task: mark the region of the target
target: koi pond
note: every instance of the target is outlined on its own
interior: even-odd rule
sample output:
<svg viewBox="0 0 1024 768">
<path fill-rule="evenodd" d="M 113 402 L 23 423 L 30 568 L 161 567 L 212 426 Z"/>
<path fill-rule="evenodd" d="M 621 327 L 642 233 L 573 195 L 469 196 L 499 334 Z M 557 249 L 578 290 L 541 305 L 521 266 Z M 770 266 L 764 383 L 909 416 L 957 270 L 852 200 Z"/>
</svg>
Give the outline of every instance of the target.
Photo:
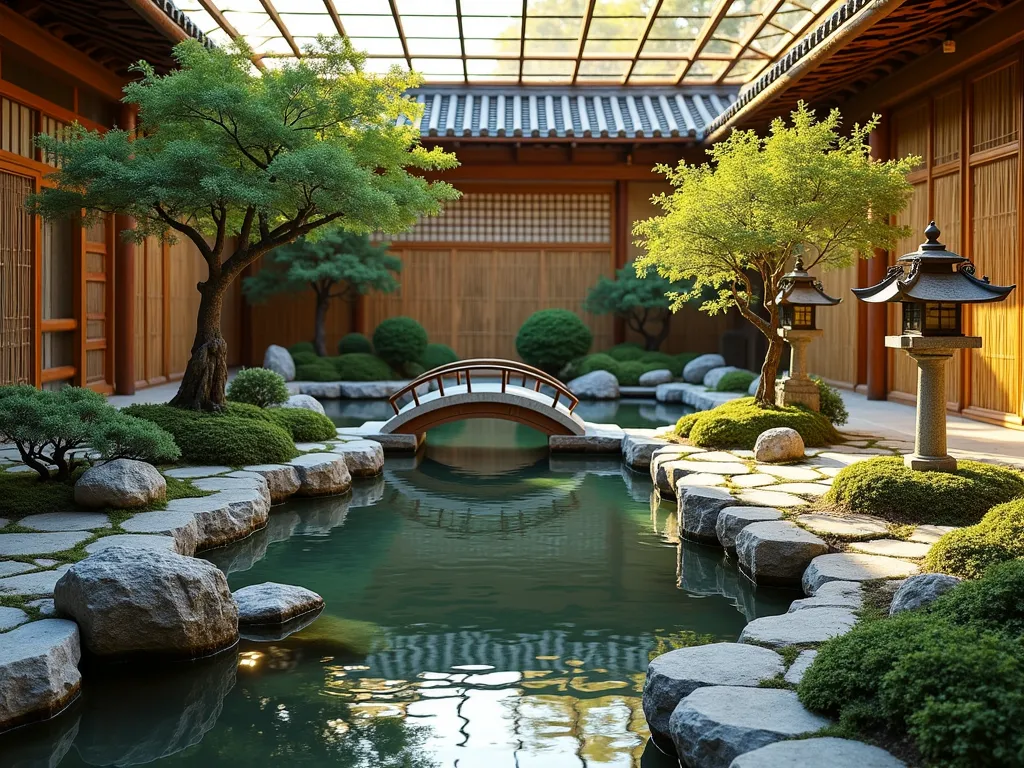
<svg viewBox="0 0 1024 768">
<path fill-rule="evenodd" d="M 792 593 L 753 588 L 718 551 L 677 540 L 674 503 L 651 504 L 651 480 L 623 468 L 618 460 L 548 455 L 545 436 L 513 423 L 481 420 L 451 424 L 429 433 L 426 450 L 417 459 L 388 459 L 383 477 L 358 483 L 345 497 L 288 502 L 273 509 L 268 527 L 243 542 L 202 555 L 226 571 L 232 589 L 267 581 L 302 585 L 322 594 L 327 607 L 314 624 L 282 640 L 243 640 L 237 650 L 200 662 L 86 669 L 82 697 L 66 712 L 49 722 L 16 731 L 0 740 L 0 765 L 121 766 L 149 764 L 210 768 L 271 765 L 357 768 L 544 768 L 677 765 L 650 745 L 639 698 L 650 657 L 687 644 L 735 639 L 749 619 L 787 611 Z M 670 423 L 684 412 L 650 404 L 615 403 L 584 408 L 586 420 L 645 427 Z M 386 418 L 387 403 L 350 403 L 328 411 L 339 425 Z"/>
</svg>

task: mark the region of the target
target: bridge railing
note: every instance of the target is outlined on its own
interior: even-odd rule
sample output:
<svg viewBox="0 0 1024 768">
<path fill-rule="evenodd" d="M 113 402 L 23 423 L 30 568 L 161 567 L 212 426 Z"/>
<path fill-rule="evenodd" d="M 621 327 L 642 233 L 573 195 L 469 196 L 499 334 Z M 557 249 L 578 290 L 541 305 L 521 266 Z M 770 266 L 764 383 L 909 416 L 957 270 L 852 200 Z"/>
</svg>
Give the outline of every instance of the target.
<svg viewBox="0 0 1024 768">
<path fill-rule="evenodd" d="M 539 393 L 544 385 L 554 390 L 551 407 L 555 408 L 563 399 L 570 414 L 580 400 L 562 382 L 539 369 L 532 366 L 514 361 L 497 359 L 471 359 L 447 364 L 432 369 L 419 376 L 389 398 L 390 403 L 396 414 L 400 412 L 398 401 L 409 394 L 417 406 L 421 403 L 418 391 L 424 384 L 436 382 L 440 397 L 445 395 L 444 378 L 455 378 L 457 387 L 466 384 L 467 392 L 472 392 L 473 374 L 480 376 L 487 373 L 500 375 L 501 392 L 506 392 L 508 387 L 514 384 L 514 380 L 519 380 L 522 387 L 527 387 L 529 381 L 534 391 Z"/>
</svg>

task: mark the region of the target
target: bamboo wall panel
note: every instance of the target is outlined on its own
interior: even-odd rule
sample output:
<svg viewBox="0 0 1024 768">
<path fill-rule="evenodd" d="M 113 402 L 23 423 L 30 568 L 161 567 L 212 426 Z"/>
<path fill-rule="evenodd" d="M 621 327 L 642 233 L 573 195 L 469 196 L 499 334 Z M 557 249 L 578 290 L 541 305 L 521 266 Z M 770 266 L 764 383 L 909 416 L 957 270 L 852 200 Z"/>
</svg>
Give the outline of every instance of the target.
<svg viewBox="0 0 1024 768">
<path fill-rule="evenodd" d="M 135 368 L 134 375 L 136 382 L 144 384 L 146 379 L 146 269 L 145 243 L 136 246 L 136 261 L 134 275 L 134 303 L 133 310 L 135 321 L 134 330 L 135 334 L 133 359 Z"/>
<path fill-rule="evenodd" d="M 183 374 L 189 358 L 196 328 L 196 320 L 200 297 L 196 285 L 207 278 L 208 269 L 205 261 L 191 241 L 181 239 L 170 245 L 170 282 L 168 294 L 170 305 L 169 359 L 171 376 Z"/>
<path fill-rule="evenodd" d="M 137 301 L 141 297 L 141 302 L 136 306 L 140 310 L 136 317 L 136 328 L 142 327 L 142 344 L 140 350 L 137 339 L 136 373 L 137 379 L 151 382 L 165 378 L 168 374 L 164 366 L 164 245 L 158 238 L 150 237 L 137 250 L 137 256 L 141 256 L 141 263 L 136 266 Z M 143 283 L 139 287 L 139 274 Z"/>
<path fill-rule="evenodd" d="M 972 255 L 979 275 L 988 275 L 997 285 L 1020 284 L 1022 276 L 1018 238 L 1018 158 L 1013 156 L 972 168 Z M 983 349 L 971 351 L 970 405 L 996 412 L 1019 414 L 1021 406 L 1021 348 L 1020 299 L 1017 289 L 1004 303 L 971 306 L 971 334 L 984 337 Z"/>
<path fill-rule="evenodd" d="M 494 269 L 494 251 L 457 250 L 454 255 L 453 278 L 456 288 L 451 293 L 454 298 L 453 307 L 456 313 L 456 330 L 452 346 L 462 358 L 486 357 L 509 357 L 510 350 L 499 348 L 496 342 L 495 306 L 497 297 L 497 274 Z M 519 285 L 503 286 L 502 290 L 507 295 L 519 293 L 523 287 Z"/>
<path fill-rule="evenodd" d="M 973 152 L 983 151 L 1008 144 L 1018 139 L 1019 88 L 1017 68 L 1015 64 L 990 73 L 974 82 L 973 89 L 972 128 L 971 147 Z"/>
<path fill-rule="evenodd" d="M 24 206 L 26 197 L 34 191 L 34 183 L 31 178 L 0 171 L 0 384 L 32 384 L 35 379 L 32 350 L 34 343 L 32 322 L 34 286 L 32 273 L 35 259 L 33 240 L 33 223 Z"/>
<path fill-rule="evenodd" d="M 917 167 L 923 167 L 928 160 L 929 106 L 927 102 L 923 102 L 910 105 L 894 113 L 893 117 L 896 157 L 905 157 L 912 154 L 921 157 L 921 164 Z"/>
<path fill-rule="evenodd" d="M 592 350 L 608 349 L 614 342 L 614 322 L 611 316 L 598 316 L 581 311 L 582 303 L 590 289 L 597 281 L 599 275 L 611 276 L 613 272 L 610 260 L 611 254 L 605 250 L 562 252 L 546 251 L 547 293 L 545 306 L 568 309 L 578 313 L 594 334 Z"/>
<path fill-rule="evenodd" d="M 958 87 L 936 97 L 934 103 L 933 166 L 955 161 L 960 158 L 962 141 L 961 131 L 962 119 L 962 90 Z"/>
<path fill-rule="evenodd" d="M 403 266 L 399 277 L 400 287 L 395 293 L 386 295 L 374 293 L 367 296 L 365 302 L 365 328 L 368 336 L 384 318 L 403 315 L 412 317 L 423 325 L 431 341 L 455 347 L 460 307 L 453 300 L 455 286 L 453 282 L 453 252 L 450 248 L 395 250 L 394 255 L 401 259 Z"/>
<path fill-rule="evenodd" d="M 857 301 L 852 298 L 851 289 L 859 286 L 858 263 L 854 262 L 846 268 L 823 271 L 815 269 L 815 274 L 821 278 L 829 295 L 842 298 L 842 303 L 836 306 L 819 308 L 816 314 L 818 327 L 824 331 L 823 337 L 808 346 L 808 361 L 809 371 L 829 380 L 852 388 L 857 382 L 858 312 Z"/>
<path fill-rule="evenodd" d="M 911 234 L 900 240 L 893 254 L 893 262 L 904 254 L 916 251 L 919 245 L 924 239 L 923 231 L 927 226 L 930 219 L 928 204 L 928 185 L 926 181 L 914 185 L 912 196 L 907 208 L 897 216 L 897 223 L 911 227 Z M 889 358 L 890 391 L 916 396 L 917 388 L 917 365 L 904 350 L 888 349 L 887 353 Z M 899 335 L 901 328 L 901 308 L 897 303 L 888 306 L 889 316 L 889 334 Z"/>
<path fill-rule="evenodd" d="M 961 213 L 962 209 L 961 182 L 961 173 L 955 173 L 933 179 L 933 217 L 942 232 L 940 239 L 948 249 L 956 253 L 965 253 L 962 241 Z M 963 353 L 958 351 L 946 365 L 946 386 L 947 402 L 959 409 L 962 405 L 962 387 Z"/>
</svg>

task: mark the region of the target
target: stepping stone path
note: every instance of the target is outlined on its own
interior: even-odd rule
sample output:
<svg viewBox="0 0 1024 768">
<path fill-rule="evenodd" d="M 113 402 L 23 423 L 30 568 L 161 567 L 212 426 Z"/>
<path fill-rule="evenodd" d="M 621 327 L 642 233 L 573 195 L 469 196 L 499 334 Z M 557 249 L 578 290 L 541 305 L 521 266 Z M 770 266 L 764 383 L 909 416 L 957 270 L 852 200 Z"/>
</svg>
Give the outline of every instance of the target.
<svg viewBox="0 0 1024 768">
<path fill-rule="evenodd" d="M 267 465 L 256 465 L 245 467 L 244 472 L 257 474 L 263 478 L 267 484 L 269 494 L 272 503 L 279 503 L 298 492 L 301 484 L 297 468 L 291 465 L 283 464 L 269 464 Z"/>
<path fill-rule="evenodd" d="M 175 550 L 181 555 L 192 555 L 196 551 L 199 538 L 199 525 L 194 514 L 189 510 L 174 511 L 169 509 L 155 512 L 139 513 L 121 524 L 122 529 L 131 534 L 158 534 L 172 537 L 175 542 Z M 183 499 L 175 501 L 187 501 Z"/>
<path fill-rule="evenodd" d="M 773 465 L 757 464 L 754 468 L 755 472 L 773 476 L 774 478 L 797 482 L 806 481 L 812 481 L 820 479 L 821 475 L 814 469 L 802 466 L 791 466 L 785 465 L 779 466 Z"/>
<path fill-rule="evenodd" d="M 861 553 L 909 559 L 919 559 L 925 557 L 932 545 L 922 543 L 892 539 L 879 539 L 851 543 L 848 548 L 852 551 Z"/>
<path fill-rule="evenodd" d="M 0 632 L 5 632 L 29 621 L 29 615 L 19 608 L 0 606 Z"/>
<path fill-rule="evenodd" d="M 735 643 L 716 643 L 671 651 L 655 658 L 649 663 L 642 701 L 644 713 L 650 726 L 658 735 L 667 736 L 669 732 L 669 718 L 681 700 L 700 687 L 721 685 L 755 687 L 762 680 L 772 678 L 783 672 L 785 666 L 780 654 L 765 648 Z"/>
<path fill-rule="evenodd" d="M 126 547 L 132 549 L 149 549 L 182 554 L 176 550 L 177 543 L 174 537 L 165 535 L 135 534 L 119 534 L 99 538 L 85 547 L 85 551 L 90 554 L 101 552 L 111 547 Z"/>
<path fill-rule="evenodd" d="M 932 545 L 938 541 L 942 536 L 958 528 L 954 526 L 921 525 L 916 527 L 914 531 L 909 538 L 909 541 Z"/>
<path fill-rule="evenodd" d="M 880 579 L 901 579 L 916 574 L 919 570 L 916 564 L 900 559 L 873 555 L 846 552 L 821 555 L 812 561 L 805 572 L 801 583 L 806 594 L 815 595 L 818 589 L 824 584 L 831 581 L 868 581 Z"/>
<path fill-rule="evenodd" d="M 716 535 L 720 544 L 728 551 L 734 554 L 736 547 L 736 536 L 751 523 L 778 520 L 782 519 L 782 514 L 779 510 L 765 507 L 737 506 L 731 506 L 723 509 L 719 514 L 716 524 Z"/>
<path fill-rule="evenodd" d="M 848 538 L 856 537 L 861 538 L 874 537 L 888 534 L 889 528 L 887 522 L 880 518 L 864 515 L 837 516 L 817 513 L 799 515 L 795 520 L 798 524 L 814 533 L 821 535 L 833 535 Z"/>
<path fill-rule="evenodd" d="M 777 493 L 787 493 L 802 496 L 820 496 L 825 494 L 829 489 L 817 482 L 794 482 L 792 483 L 783 483 L 772 486 L 770 490 Z"/>
<path fill-rule="evenodd" d="M 675 497 L 680 498 L 689 488 L 704 487 L 716 487 L 726 485 L 726 478 L 722 475 L 707 473 L 694 473 L 685 475 L 676 481 L 676 490 Z"/>
<path fill-rule="evenodd" d="M 738 642 L 743 643 L 754 643 L 773 648 L 780 648 L 793 645 L 816 644 L 846 633 L 853 627 L 857 620 L 856 616 L 850 609 L 835 607 L 822 607 L 809 610 L 800 610 L 782 615 L 761 617 L 749 622 L 741 633 Z"/>
<path fill-rule="evenodd" d="M 818 654 L 818 650 L 805 650 L 800 652 L 796 659 L 786 672 L 784 676 L 784 680 L 793 685 L 798 685 Z"/>
<path fill-rule="evenodd" d="M 41 555 L 70 549 L 92 537 L 88 533 L 76 532 L 60 532 L 58 533 L 13 533 L 0 536 L 0 556 L 20 556 Z"/>
<path fill-rule="evenodd" d="M 729 768 L 820 768 L 826 767 L 831 768 L 906 768 L 906 764 L 881 748 L 851 740 L 829 737 L 781 741 L 741 755 L 732 762 Z"/>
<path fill-rule="evenodd" d="M 71 566 L 65 565 L 52 570 L 46 570 L 0 578 L 0 594 L 27 596 L 52 596 L 55 584 Z"/>
<path fill-rule="evenodd" d="M 33 570 L 33 566 L 30 564 L 24 563 L 17 561 L 2 561 L 0 564 L 0 578 L 18 574 Z"/>
<path fill-rule="evenodd" d="M 789 521 L 779 520 L 752 523 L 741 530 L 735 540 L 736 553 L 740 566 L 756 584 L 785 586 L 799 584 L 805 568 L 815 557 L 828 553 L 828 546 L 825 541 Z"/>
<path fill-rule="evenodd" d="M 738 500 L 748 505 L 759 506 L 765 506 L 781 508 L 790 508 L 808 505 L 807 501 L 797 496 L 786 493 L 763 489 L 750 489 L 737 494 Z"/>
<path fill-rule="evenodd" d="M 815 732 L 830 724 L 828 720 L 809 712 L 800 704 L 794 691 L 768 688 L 754 688 L 731 686 L 700 687 L 681 701 L 670 718 L 670 732 L 678 755 L 684 765 L 705 768 L 729 768 L 736 757 L 772 743 Z"/>
<path fill-rule="evenodd" d="M 761 486 L 770 485 L 777 482 L 778 478 L 772 476 L 767 474 L 751 474 L 736 477 L 731 480 L 732 484 L 742 488 L 752 488 Z"/>
<path fill-rule="evenodd" d="M 198 466 L 194 467 L 181 467 L 172 469 L 165 471 L 165 475 L 180 479 L 188 479 L 218 475 L 227 473 L 231 471 L 231 467 L 223 466 Z"/>
<path fill-rule="evenodd" d="M 695 473 L 709 473 L 730 476 L 735 476 L 749 474 L 750 470 L 747 465 L 737 461 L 703 461 L 696 456 L 679 461 L 677 469 Z"/>
<path fill-rule="evenodd" d="M 21 526 L 35 530 L 55 532 L 66 531 L 82 531 L 104 529 L 111 527 L 107 514 L 99 512 L 55 512 L 30 515 L 18 521 Z"/>
<path fill-rule="evenodd" d="M 731 493 L 721 488 L 708 487 L 710 488 L 690 488 L 678 501 L 677 510 L 680 532 L 683 537 L 694 541 L 708 543 L 718 543 L 716 528 L 718 516 L 722 509 L 735 504 L 735 500 Z"/>
</svg>

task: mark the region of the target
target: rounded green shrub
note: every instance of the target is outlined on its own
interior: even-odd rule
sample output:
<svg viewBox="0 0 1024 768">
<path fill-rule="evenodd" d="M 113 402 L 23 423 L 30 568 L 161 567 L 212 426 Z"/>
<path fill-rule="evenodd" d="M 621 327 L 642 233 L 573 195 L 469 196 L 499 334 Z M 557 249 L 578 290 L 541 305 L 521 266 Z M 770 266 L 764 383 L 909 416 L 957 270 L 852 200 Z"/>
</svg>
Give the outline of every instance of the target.
<svg viewBox="0 0 1024 768">
<path fill-rule="evenodd" d="M 318 358 L 316 361 L 298 364 L 296 366 L 296 379 L 300 381 L 327 382 L 339 380 L 339 374 L 335 364 L 331 358 Z"/>
<path fill-rule="evenodd" d="M 314 364 L 323 359 L 314 352 L 300 351 L 291 354 L 293 362 L 296 366 L 308 364 Z"/>
<path fill-rule="evenodd" d="M 956 472 L 918 472 L 905 467 L 902 457 L 877 457 L 845 467 L 835 478 L 832 486 L 823 499 L 825 503 L 839 507 L 850 512 L 874 515 L 895 523 L 953 525 L 974 525 L 994 506 L 1024 495 L 1024 474 L 1009 469 L 971 461 L 961 461 Z"/>
<path fill-rule="evenodd" d="M 385 362 L 375 355 L 364 353 L 348 353 L 333 359 L 336 379 L 343 381 L 382 381 L 394 379 L 396 375 Z"/>
<path fill-rule="evenodd" d="M 627 360 L 619 363 L 616 375 L 618 382 L 621 386 L 638 386 L 640 376 L 648 370 L 643 363 L 638 360 Z"/>
<path fill-rule="evenodd" d="M 716 387 L 716 391 L 723 392 L 733 392 L 746 393 L 757 376 L 749 371 L 740 370 L 730 372 L 724 375 L 719 381 Z"/>
<path fill-rule="evenodd" d="M 988 631 L 999 632 L 1015 637 L 1024 636 L 1024 602 L 1020 599 L 1024 591 L 1024 560 L 1016 559 L 990 565 L 984 572 L 984 577 L 965 581 L 943 595 L 929 606 L 930 613 L 955 624 Z"/>
<path fill-rule="evenodd" d="M 597 353 L 583 357 L 575 367 L 577 375 L 584 375 L 598 370 L 610 372 L 614 375 L 618 374 L 621 363 L 608 355 L 603 353 Z"/>
<path fill-rule="evenodd" d="M 431 370 L 438 367 L 452 363 L 457 362 L 459 358 L 452 348 L 444 344 L 436 343 L 428 343 L 421 362 L 426 370 Z"/>
<path fill-rule="evenodd" d="M 569 362 L 584 355 L 589 351 L 593 338 L 591 332 L 579 317 L 569 310 L 559 309 L 547 309 L 533 313 L 522 325 L 516 337 L 516 350 L 520 357 L 528 364 L 557 376 Z"/>
<path fill-rule="evenodd" d="M 828 419 L 834 426 L 841 426 L 847 423 L 849 415 L 842 397 L 838 390 L 819 377 L 813 375 L 809 378 L 815 381 L 819 393 L 820 413 Z"/>
<path fill-rule="evenodd" d="M 765 407 L 748 397 L 727 402 L 712 409 L 691 415 L 695 418 L 684 417 L 677 425 L 677 435 L 688 438 L 693 445 L 709 448 L 726 448 L 753 449 L 757 437 L 766 430 L 778 427 L 789 427 L 798 431 L 807 446 L 818 447 L 840 442 L 841 438 L 829 422 L 819 414 L 796 406 L 780 407 Z M 683 434 L 679 430 L 684 421 L 687 434 Z"/>
<path fill-rule="evenodd" d="M 413 361 L 405 364 L 403 367 L 404 374 L 411 379 L 416 378 L 426 372 L 426 368 L 421 363 Z"/>
<path fill-rule="evenodd" d="M 117 417 L 109 419 L 98 425 L 90 441 L 91 447 L 106 459 L 123 458 L 134 459 L 155 464 L 176 462 L 181 456 L 181 452 L 172 435 L 154 423 L 125 414 L 119 413 Z"/>
<path fill-rule="evenodd" d="M 339 355 L 354 354 L 358 353 L 371 354 L 373 350 L 371 342 L 364 334 L 358 333 L 350 333 L 341 338 L 337 347 Z"/>
<path fill-rule="evenodd" d="M 257 406 L 249 404 L 229 401 L 225 411 L 225 415 L 239 418 L 254 419 L 267 422 L 271 421 L 267 410 Z"/>
<path fill-rule="evenodd" d="M 419 361 L 425 352 L 428 342 L 427 332 L 418 322 L 409 317 L 399 316 L 386 319 L 379 324 L 373 334 L 373 347 L 379 357 L 397 371 L 402 371 L 407 363 Z"/>
<path fill-rule="evenodd" d="M 245 403 L 264 408 L 284 403 L 289 397 L 286 383 L 283 377 L 275 371 L 263 368 L 249 368 L 241 370 L 229 383 L 226 394 L 228 399 L 237 402 Z"/>
<path fill-rule="evenodd" d="M 626 342 L 612 347 L 604 353 L 616 360 L 621 362 L 628 361 L 635 361 L 641 359 L 644 354 L 644 349 L 638 344 L 631 342 Z"/>
<path fill-rule="evenodd" d="M 333 422 L 323 414 L 310 410 L 298 408 L 269 408 L 267 413 L 272 422 L 288 431 L 295 442 L 317 442 L 336 438 L 336 428 Z"/>
<path fill-rule="evenodd" d="M 688 438 L 693 426 L 701 416 L 701 412 L 697 412 L 685 415 L 678 420 L 674 430 L 676 435 L 683 438 Z"/>
<path fill-rule="evenodd" d="M 312 342 L 306 341 L 294 343 L 287 348 L 290 354 L 294 357 L 298 354 L 303 354 L 307 353 L 315 356 L 317 355 L 315 346 Z"/>
<path fill-rule="evenodd" d="M 976 578 L 992 566 L 1024 557 L 1024 498 L 992 507 L 977 524 L 951 531 L 940 538 L 926 555 L 925 566 L 929 570 L 967 578 Z M 968 462 L 960 462 L 961 467 Z"/>
</svg>

